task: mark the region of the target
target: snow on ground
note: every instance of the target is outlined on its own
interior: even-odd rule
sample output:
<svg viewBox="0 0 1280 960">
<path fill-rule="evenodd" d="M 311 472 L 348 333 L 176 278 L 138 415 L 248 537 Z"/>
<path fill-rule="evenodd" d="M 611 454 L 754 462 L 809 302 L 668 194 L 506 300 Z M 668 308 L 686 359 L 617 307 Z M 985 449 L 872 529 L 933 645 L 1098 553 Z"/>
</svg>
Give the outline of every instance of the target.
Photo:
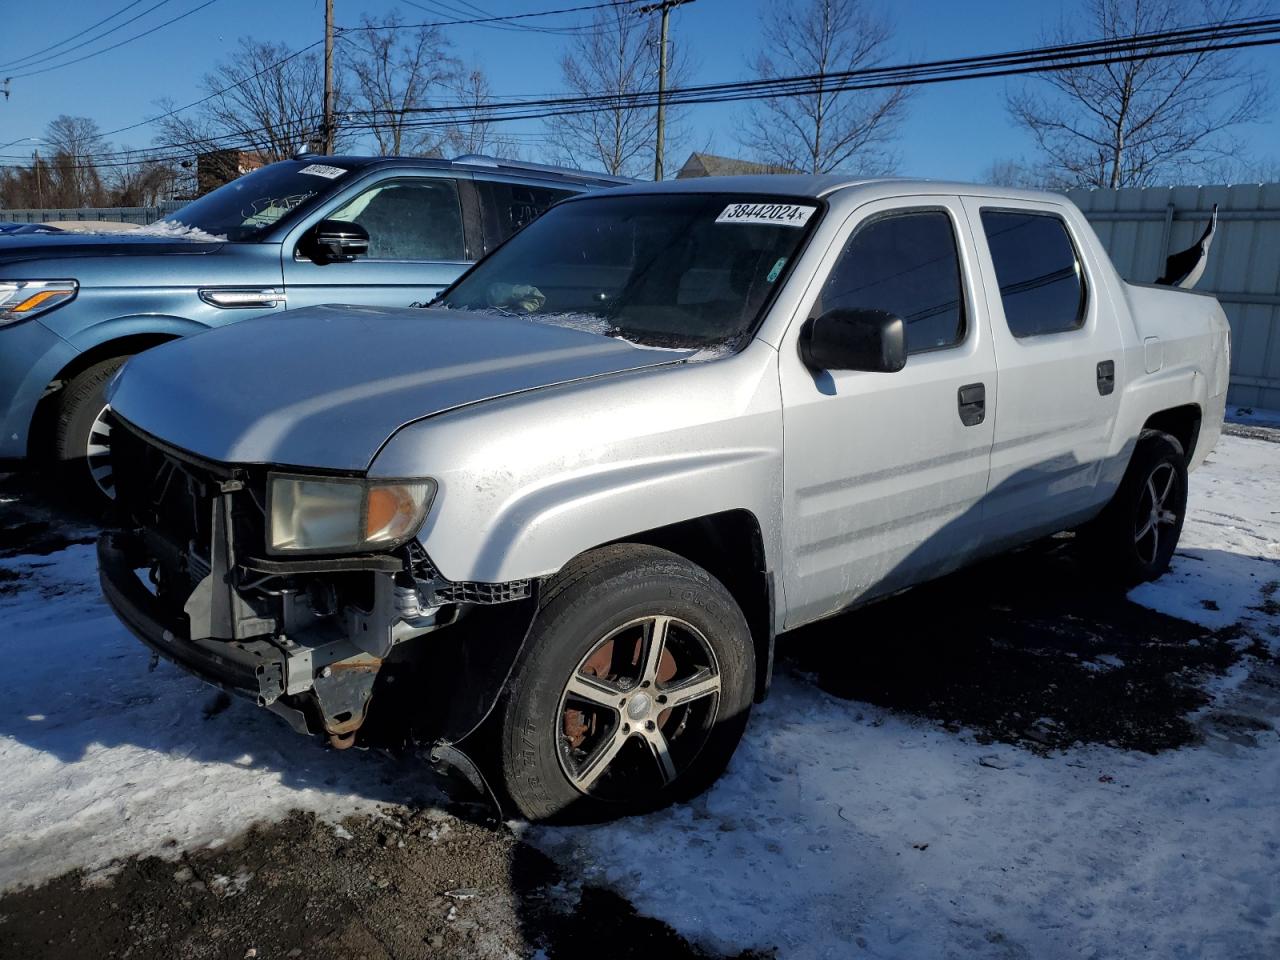
<svg viewBox="0 0 1280 960">
<path fill-rule="evenodd" d="M 864 704 L 835 699 L 798 677 L 780 675 L 724 779 L 701 799 L 650 817 L 584 828 L 530 829 L 525 834 L 584 880 L 607 884 L 696 942 L 725 949 L 778 946 L 778 957 L 1053 957 L 1270 958 L 1280 956 L 1280 750 L 1274 689 L 1263 691 L 1250 657 L 1210 683 L 1217 714 L 1248 704 L 1262 728 L 1245 737 L 1205 724 L 1204 744 L 1152 756 L 1095 745 L 1042 756 Z M 100 866 L 121 855 L 175 851 L 226 837 L 254 819 L 274 819 L 299 806 L 335 817 L 424 794 L 431 780 L 375 754 L 329 752 L 240 700 L 207 717 L 215 692 L 165 663 L 149 674 L 146 654 L 99 600 L 92 546 L 74 545 L 49 555 L 0 559 L 0 888 L 37 881 L 74 866 Z M 1280 654 L 1280 623 L 1266 593 L 1280 578 L 1280 445 L 1224 436 L 1211 462 L 1192 478 L 1191 516 L 1171 576 L 1134 593 L 1138 602 L 1215 627 L 1233 623 Z"/>
<path fill-rule="evenodd" d="M 131 853 L 171 853 L 233 835 L 257 819 L 276 819 L 295 808 L 317 811 L 334 820 L 353 812 L 373 811 L 379 803 L 430 794 L 432 785 L 384 758 L 359 751 L 336 753 L 297 735 L 271 714 L 237 698 L 214 716 L 205 717 L 218 692 L 163 661 L 150 673 L 146 650 L 118 622 L 100 599 L 94 546 L 74 545 L 49 556 L 21 556 L 0 560 L 0 814 L 0 888 L 36 882 L 77 866 L 95 867 Z"/>
<path fill-rule="evenodd" d="M 780 676 L 723 780 L 700 800 L 662 814 L 589 828 L 529 830 L 528 837 L 589 881 L 609 885 L 692 940 L 723 950 L 776 946 L 782 958 L 932 957 L 1280 958 L 1280 749 L 1274 688 L 1263 699 L 1250 690 L 1250 659 L 1210 682 L 1221 710 L 1241 702 L 1270 704 L 1255 740 L 1206 732 L 1206 744 L 1153 756 L 1092 745 L 1042 757 L 1008 745 L 992 745 L 868 705 L 838 700 L 793 677 Z M 1190 516 L 1171 575 L 1132 594 L 1141 604 L 1214 627 L 1236 622 L 1280 654 L 1280 616 L 1260 610 L 1280 579 L 1280 444 L 1224 436 L 1210 463 L 1192 476 Z M 1201 600 L 1216 600 L 1219 611 L 1206 610 Z"/>
</svg>

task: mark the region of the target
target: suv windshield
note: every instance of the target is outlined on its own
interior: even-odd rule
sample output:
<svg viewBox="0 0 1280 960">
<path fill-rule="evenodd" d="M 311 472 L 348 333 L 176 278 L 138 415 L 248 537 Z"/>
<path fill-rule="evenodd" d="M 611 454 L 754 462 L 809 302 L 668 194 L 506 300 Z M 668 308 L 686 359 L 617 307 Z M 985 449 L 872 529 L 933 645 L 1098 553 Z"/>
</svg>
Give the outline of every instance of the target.
<svg viewBox="0 0 1280 960">
<path fill-rule="evenodd" d="M 173 226 L 175 232 L 186 230 L 232 241 L 255 241 L 290 212 L 327 192 L 350 171 L 347 167 L 334 164 L 334 162 L 284 161 L 261 168 L 232 181 L 163 218 L 157 223 Z"/>
<path fill-rule="evenodd" d="M 817 209 L 816 201 L 743 198 L 728 194 L 660 194 L 598 197 L 561 203 L 528 226 L 478 265 L 441 296 L 439 306 L 501 312 L 618 337 L 646 346 L 693 349 L 736 345 L 752 333 L 758 314 L 794 259 Z"/>
</svg>

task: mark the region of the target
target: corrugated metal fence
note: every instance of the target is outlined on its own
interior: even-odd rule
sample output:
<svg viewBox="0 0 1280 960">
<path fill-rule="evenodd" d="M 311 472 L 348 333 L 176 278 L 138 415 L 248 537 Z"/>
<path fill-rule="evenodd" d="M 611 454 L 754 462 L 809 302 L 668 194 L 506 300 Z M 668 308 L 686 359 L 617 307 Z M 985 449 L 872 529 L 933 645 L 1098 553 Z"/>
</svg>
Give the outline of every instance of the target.
<svg viewBox="0 0 1280 960">
<path fill-rule="evenodd" d="M 1214 202 L 1219 205 L 1219 224 L 1204 275 L 1195 289 L 1216 295 L 1231 323 L 1233 352 L 1229 401 L 1234 404 L 1280 410 L 1280 184 L 1102 190 L 1075 189 L 1068 194 L 1089 219 L 1124 279 L 1151 283 L 1162 274 L 1167 254 L 1190 247 L 1204 230 Z"/>
<path fill-rule="evenodd" d="M 148 224 L 184 206 L 187 201 L 161 201 L 157 206 L 150 206 L 98 208 L 94 207 L 76 208 L 54 208 L 0 209 L 0 221 L 30 223 L 75 220 L 96 220 L 144 224 Z"/>
</svg>

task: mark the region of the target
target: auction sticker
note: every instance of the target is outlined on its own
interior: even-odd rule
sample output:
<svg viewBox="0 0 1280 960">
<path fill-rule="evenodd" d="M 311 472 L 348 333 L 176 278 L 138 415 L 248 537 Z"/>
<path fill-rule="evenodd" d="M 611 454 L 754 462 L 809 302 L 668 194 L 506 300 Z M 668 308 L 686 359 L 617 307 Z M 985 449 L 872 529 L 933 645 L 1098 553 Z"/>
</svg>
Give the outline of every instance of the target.
<svg viewBox="0 0 1280 960">
<path fill-rule="evenodd" d="M 716 219 L 715 223 L 739 223 L 804 227 L 817 207 L 797 204 L 781 203 L 760 203 L 733 203 L 726 207 Z"/>
<path fill-rule="evenodd" d="M 333 166 L 321 164 L 311 164 L 298 171 L 300 173 L 313 175 L 323 177 L 329 179 L 335 179 L 342 176 L 347 172 L 345 169 Z"/>
</svg>

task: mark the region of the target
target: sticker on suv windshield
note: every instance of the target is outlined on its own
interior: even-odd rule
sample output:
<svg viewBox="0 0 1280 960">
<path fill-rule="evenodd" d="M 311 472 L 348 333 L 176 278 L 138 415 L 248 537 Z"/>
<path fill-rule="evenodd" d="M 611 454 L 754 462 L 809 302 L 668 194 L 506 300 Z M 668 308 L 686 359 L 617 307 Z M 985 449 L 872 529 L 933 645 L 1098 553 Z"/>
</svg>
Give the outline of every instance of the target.
<svg viewBox="0 0 1280 960">
<path fill-rule="evenodd" d="M 738 223 L 776 225 L 795 227 L 804 227 L 817 207 L 796 204 L 778 203 L 732 203 L 717 218 L 715 223 Z"/>
<path fill-rule="evenodd" d="M 335 179 L 342 176 L 347 172 L 345 169 L 333 166 L 321 164 L 311 164 L 298 171 L 300 173 L 313 175 L 323 177 L 329 179 Z"/>
</svg>

